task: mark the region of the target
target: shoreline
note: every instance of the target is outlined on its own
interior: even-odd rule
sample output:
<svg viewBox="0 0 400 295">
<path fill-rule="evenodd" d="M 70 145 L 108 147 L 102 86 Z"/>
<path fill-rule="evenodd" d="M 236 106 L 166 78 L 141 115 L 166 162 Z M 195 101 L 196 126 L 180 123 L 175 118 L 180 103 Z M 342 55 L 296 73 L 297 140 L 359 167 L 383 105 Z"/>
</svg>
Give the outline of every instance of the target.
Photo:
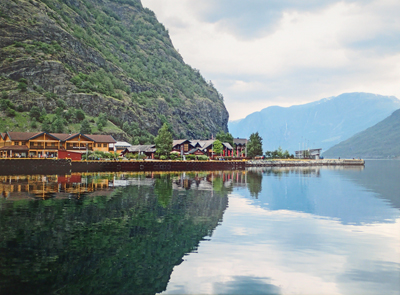
<svg viewBox="0 0 400 295">
<path fill-rule="evenodd" d="M 151 171 L 190 171 L 241 170 L 252 167 L 301 167 L 324 166 L 365 166 L 365 160 L 340 159 L 308 160 L 295 160 L 291 159 L 279 160 L 263 160 L 231 161 L 184 161 L 162 160 L 110 160 L 106 161 L 102 160 L 88 161 L 74 161 L 70 159 L 13 159 L 0 159 L 0 175 L 31 174 L 67 174 L 75 172 L 94 172 Z"/>
</svg>

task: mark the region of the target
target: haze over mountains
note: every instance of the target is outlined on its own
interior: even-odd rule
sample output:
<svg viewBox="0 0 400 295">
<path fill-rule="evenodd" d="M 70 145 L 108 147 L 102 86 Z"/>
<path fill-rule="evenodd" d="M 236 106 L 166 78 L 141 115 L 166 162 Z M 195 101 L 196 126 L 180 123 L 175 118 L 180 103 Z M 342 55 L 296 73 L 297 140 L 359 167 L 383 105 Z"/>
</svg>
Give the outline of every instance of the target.
<svg viewBox="0 0 400 295">
<path fill-rule="evenodd" d="M 394 111 L 400 108 L 400 100 L 392 96 L 385 96 L 368 93 L 346 93 L 335 97 L 325 98 L 318 101 L 302 105 L 298 105 L 287 107 L 272 106 L 251 114 L 242 120 L 230 122 L 228 125 L 230 133 L 235 137 L 249 137 L 251 133 L 258 131 L 263 140 L 263 147 L 264 151 L 277 149 L 279 146 L 293 154 L 295 150 L 306 148 L 321 148 L 325 150 L 376 124 L 386 118 Z"/>
<path fill-rule="evenodd" d="M 371 127 L 332 147 L 323 154 L 326 157 L 331 158 L 335 157 L 350 158 L 354 157 L 369 158 L 392 158 L 400 155 L 400 109 L 399 109 L 382 121 Z"/>
</svg>

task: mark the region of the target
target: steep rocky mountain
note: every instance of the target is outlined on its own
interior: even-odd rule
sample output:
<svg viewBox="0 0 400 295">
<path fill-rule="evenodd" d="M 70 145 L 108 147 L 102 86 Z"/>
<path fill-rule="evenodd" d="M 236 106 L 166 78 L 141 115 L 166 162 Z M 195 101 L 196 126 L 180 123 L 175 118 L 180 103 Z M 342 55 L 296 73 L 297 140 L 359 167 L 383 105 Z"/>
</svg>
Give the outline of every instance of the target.
<svg viewBox="0 0 400 295">
<path fill-rule="evenodd" d="M 361 131 L 372 126 L 387 117 L 395 110 L 400 108 L 400 102 L 397 98 L 366 93 L 346 93 L 335 97 L 327 98 L 314 102 L 302 105 L 297 105 L 285 108 L 276 106 L 269 107 L 249 115 L 243 120 L 233 122 L 229 122 L 229 130 L 234 137 L 249 137 L 250 134 L 258 131 L 263 140 L 263 150 L 274 150 L 281 146 L 284 150 L 288 149 L 291 154 L 296 150 L 306 148 L 321 148 L 325 150 Z"/>
<path fill-rule="evenodd" d="M 221 130 L 227 132 L 228 114 L 224 105 L 222 95 L 194 69 L 185 63 L 180 55 L 174 48 L 167 31 L 157 20 L 153 12 L 143 6 L 139 0 L 0 0 L 0 86 L 2 105 L 0 112 L 2 120 L 1 131 L 21 131 L 41 129 L 40 123 L 46 119 L 51 127 L 57 119 L 66 125 L 64 132 L 73 131 L 79 127 L 79 119 L 65 115 L 68 110 L 73 115 L 76 110 L 83 110 L 94 132 L 116 132 L 118 137 L 146 141 L 151 140 L 163 123 L 168 123 L 175 137 L 204 138 Z M 27 112 L 31 110 L 35 105 L 43 112 L 39 122 L 33 122 Z M 108 120 L 106 125 L 99 128 L 95 118 L 104 112 Z"/>
<path fill-rule="evenodd" d="M 393 158 L 400 157 L 400 109 L 391 114 L 389 117 L 369 128 L 332 147 L 323 154 L 324 157 L 331 158 L 335 157 L 350 158 L 356 157 L 367 158 Z"/>
</svg>

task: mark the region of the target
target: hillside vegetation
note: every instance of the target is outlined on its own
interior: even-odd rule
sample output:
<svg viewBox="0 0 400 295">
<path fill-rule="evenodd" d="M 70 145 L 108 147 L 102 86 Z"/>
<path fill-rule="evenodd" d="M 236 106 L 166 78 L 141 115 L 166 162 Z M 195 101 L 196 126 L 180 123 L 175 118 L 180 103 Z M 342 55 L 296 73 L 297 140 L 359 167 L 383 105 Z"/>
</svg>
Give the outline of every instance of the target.
<svg viewBox="0 0 400 295">
<path fill-rule="evenodd" d="M 326 157 L 334 157 L 351 158 L 355 157 L 368 158 L 400 158 L 400 108 L 390 116 L 377 124 L 332 147 L 323 154 Z"/>
<path fill-rule="evenodd" d="M 174 49 L 167 30 L 157 20 L 153 12 L 142 6 L 140 0 L 106 0 L 102 1 L 88 0 L 0 0 L 0 68 L 1 114 L 3 121 L 0 131 L 40 130 L 43 120 L 47 119 L 51 129 L 57 119 L 66 126 L 64 132 L 73 131 L 81 121 L 73 116 L 64 116 L 69 110 L 71 115 L 82 109 L 93 132 L 106 132 L 105 127 L 113 129 L 117 137 L 143 142 L 151 141 L 163 123 L 167 123 L 175 137 L 204 138 L 221 130 L 227 132 L 228 115 L 222 97 L 210 82 L 205 81 L 199 71 L 185 64 L 179 53 Z M 21 119 L 34 106 L 53 116 L 43 117 L 41 122 L 32 122 L 31 116 L 25 121 Z M 95 118 L 102 113 L 106 115 L 106 125 L 99 128 Z"/>
</svg>

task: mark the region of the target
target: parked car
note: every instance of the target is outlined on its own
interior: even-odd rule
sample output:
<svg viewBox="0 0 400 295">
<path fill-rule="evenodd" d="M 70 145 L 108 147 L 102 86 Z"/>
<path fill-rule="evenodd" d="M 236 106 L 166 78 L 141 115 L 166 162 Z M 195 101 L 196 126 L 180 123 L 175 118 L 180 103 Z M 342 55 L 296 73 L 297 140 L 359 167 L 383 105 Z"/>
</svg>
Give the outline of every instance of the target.
<svg viewBox="0 0 400 295">
<path fill-rule="evenodd" d="M 255 156 L 255 159 L 265 159 L 266 158 L 265 155 L 261 155 L 259 156 Z"/>
</svg>

